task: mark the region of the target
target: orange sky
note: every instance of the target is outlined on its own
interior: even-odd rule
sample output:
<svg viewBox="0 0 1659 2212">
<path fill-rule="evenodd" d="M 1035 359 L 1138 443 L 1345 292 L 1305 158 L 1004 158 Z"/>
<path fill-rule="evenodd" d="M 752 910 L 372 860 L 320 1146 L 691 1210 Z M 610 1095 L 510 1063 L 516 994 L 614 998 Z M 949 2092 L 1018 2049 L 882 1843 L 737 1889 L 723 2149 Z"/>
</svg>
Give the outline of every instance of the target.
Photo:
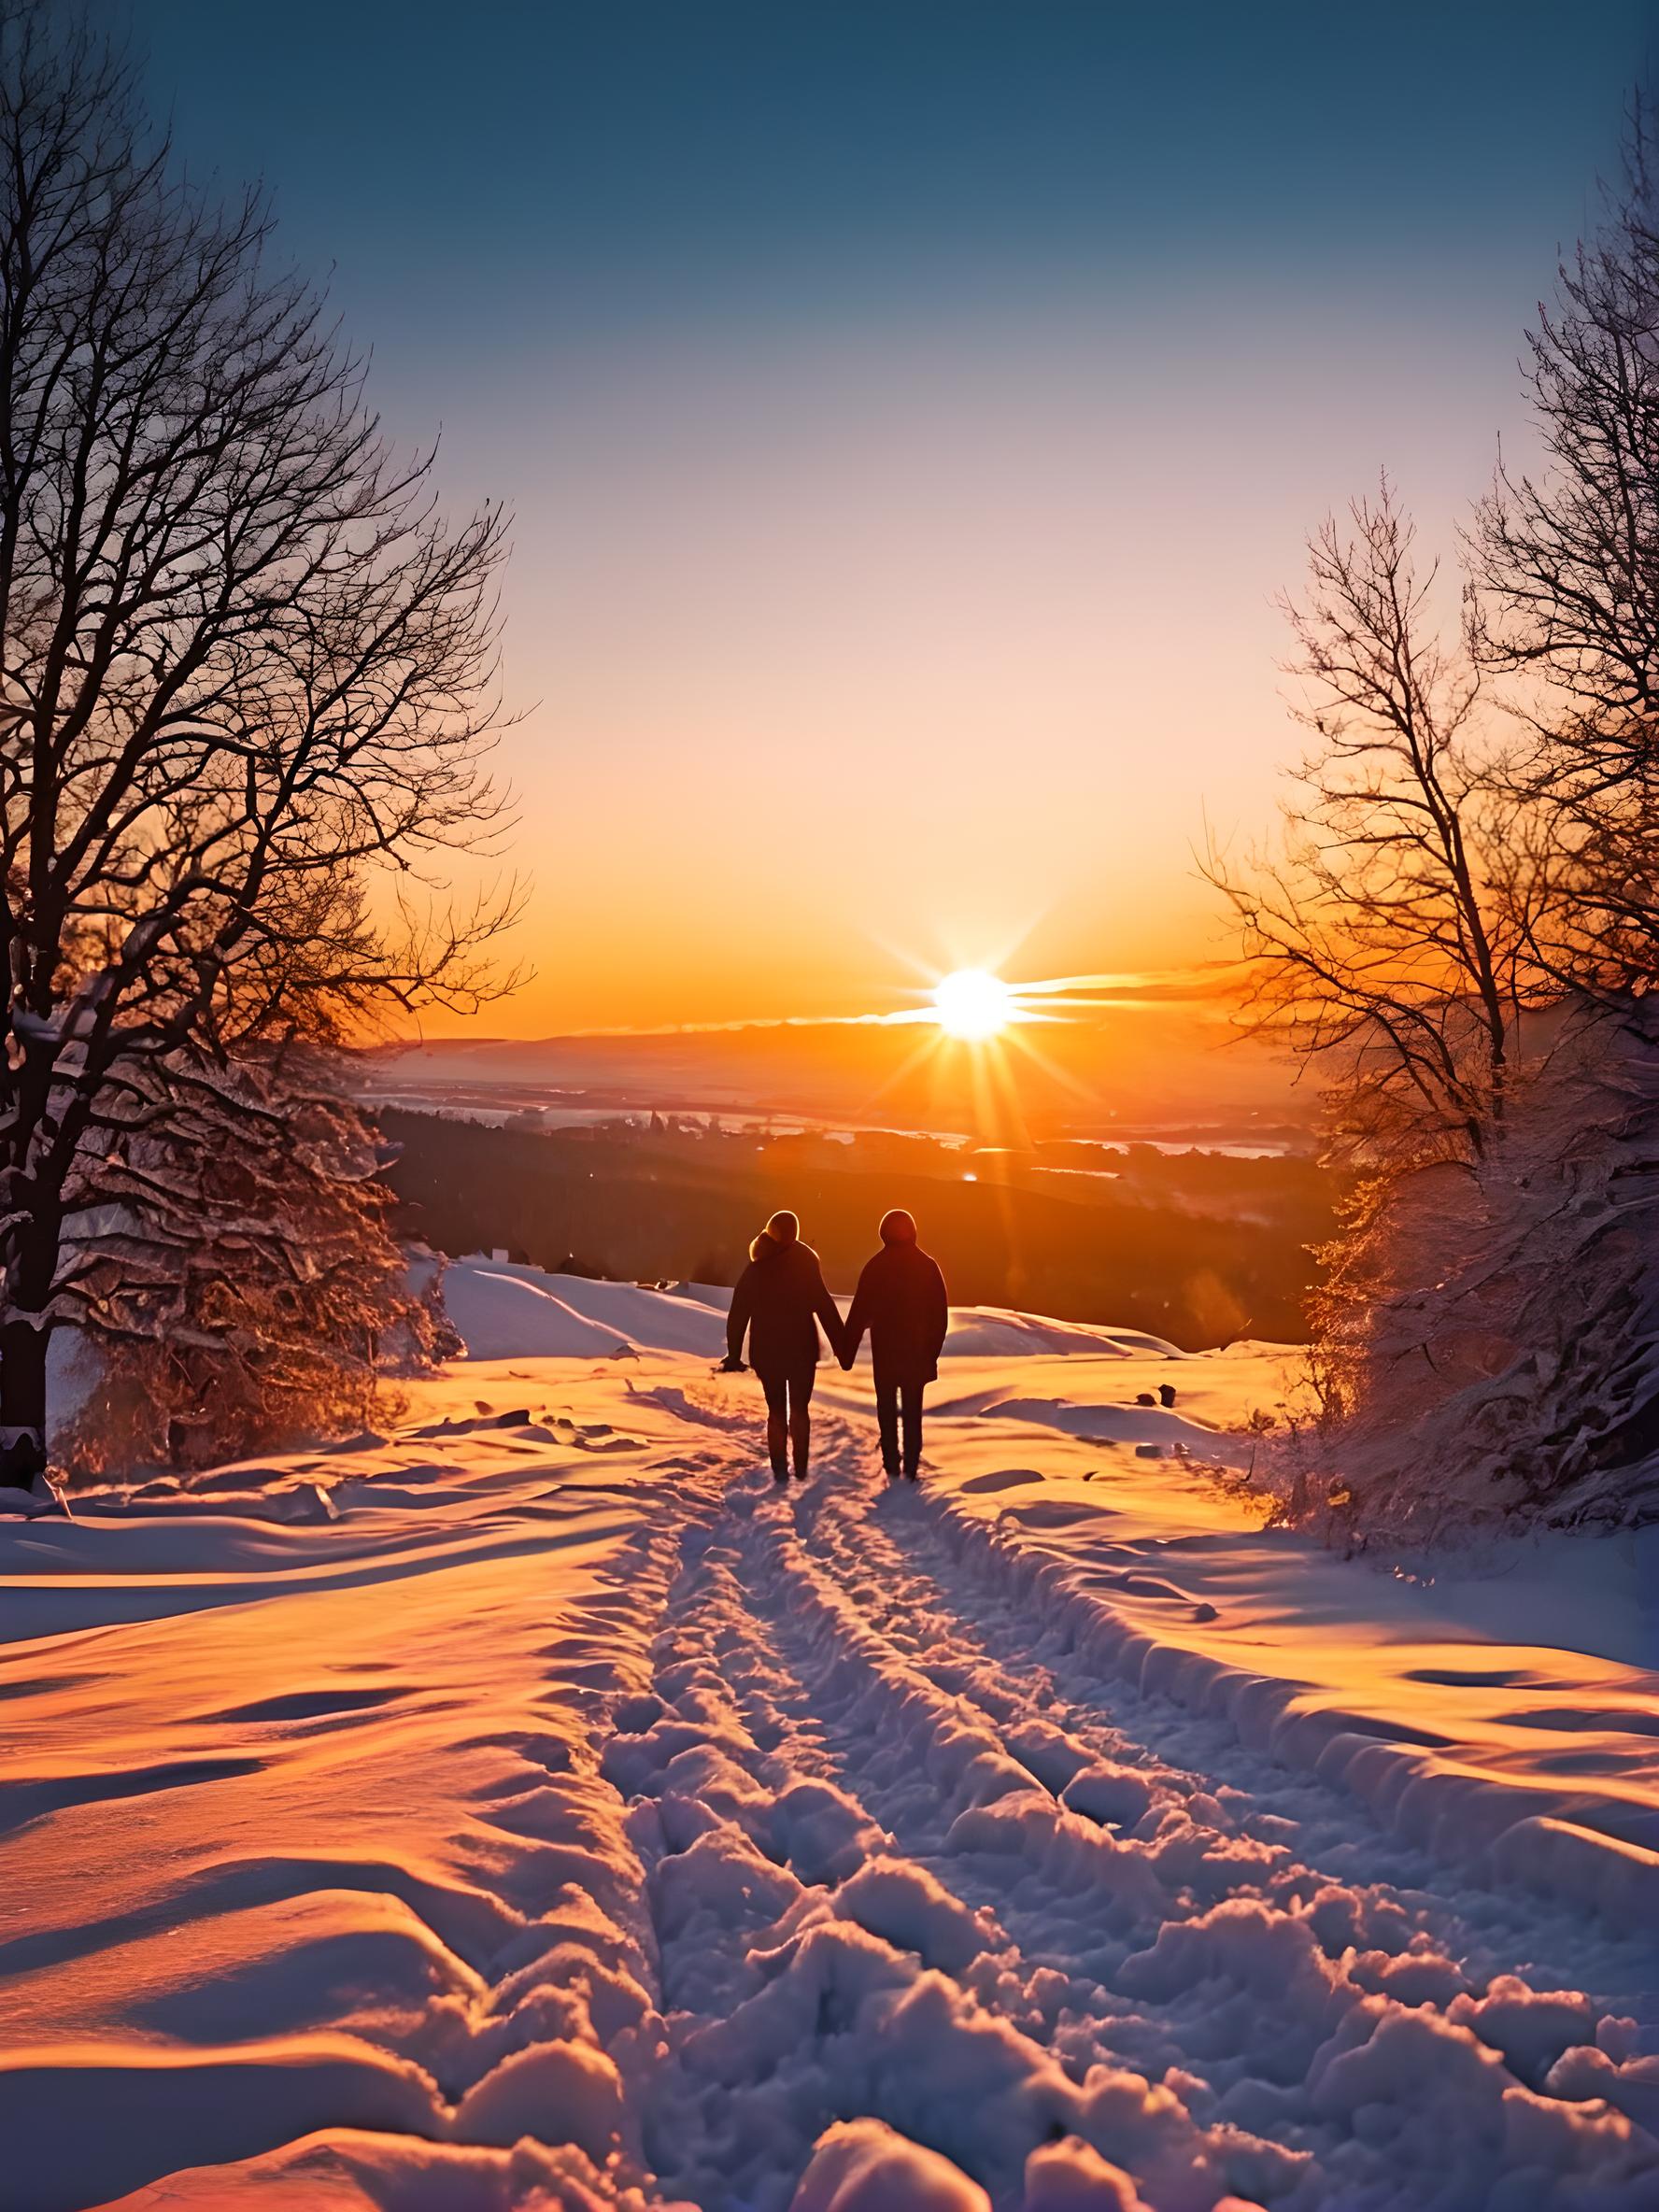
<svg viewBox="0 0 1659 2212">
<path fill-rule="evenodd" d="M 900 1002 L 914 969 L 1007 960 L 1015 977 L 1175 966 L 1227 949 L 1191 858 L 1206 829 L 1250 837 L 1271 819 L 1278 766 L 1300 745 L 1277 690 L 1284 634 L 1270 600 L 1299 578 L 1306 532 L 1389 468 L 1430 549 L 1446 552 L 1496 457 L 1529 457 L 1516 358 L 1561 249 L 1595 220 L 1597 177 L 1616 168 L 1623 101 L 1649 61 L 1650 0 L 1581 0 L 1567 37 L 1554 0 L 1408 9 L 1383 39 L 1362 9 L 864 5 L 799 7 L 356 6 L 288 0 L 278 40 L 262 12 L 208 0 L 145 0 L 150 90 L 197 174 L 271 181 L 283 255 L 321 275 L 351 344 L 373 353 L 369 395 L 397 441 L 441 440 L 436 484 L 453 509 L 500 497 L 517 518 L 504 600 L 508 701 L 529 710 L 502 750 L 521 810 L 508 861 L 533 884 L 516 946 L 537 978 L 468 1028 L 508 1034 L 884 1011 Z"/>
<path fill-rule="evenodd" d="M 1347 324 L 1286 332 L 1289 310 L 1235 304 L 1227 381 L 1216 389 L 1212 328 L 1227 304 L 1213 294 L 1198 308 L 1125 331 L 1099 317 L 1058 313 L 1028 329 L 805 330 L 753 360 L 740 332 L 682 336 L 671 387 L 655 363 L 568 362 L 517 487 L 518 547 L 506 594 L 510 693 L 537 702 L 502 750 L 522 821 L 509 857 L 533 882 L 517 948 L 538 973 L 473 1027 L 503 1034 L 881 1011 L 901 1002 L 918 970 L 1002 963 L 1011 976 L 1184 965 L 1227 950 L 1219 915 L 1194 869 L 1207 819 L 1225 835 L 1254 835 L 1271 819 L 1279 765 L 1298 747 L 1275 663 L 1285 641 L 1270 595 L 1300 573 L 1302 534 L 1326 503 L 1368 481 L 1389 452 L 1441 532 L 1489 465 L 1492 376 L 1471 406 L 1467 352 L 1354 347 Z"/>
<path fill-rule="evenodd" d="M 1482 482 L 1490 447 L 1471 425 L 1459 361 L 1439 362 L 1448 418 L 1425 420 L 1406 345 L 1358 350 L 1347 330 L 1314 331 L 1288 377 L 1281 327 L 1239 322 L 1226 395 L 1216 391 L 1206 337 L 1215 297 L 1153 332 L 1062 313 L 968 347 L 950 320 L 897 332 L 804 332 L 754 363 L 735 332 L 683 334 L 670 390 L 659 363 L 570 362 L 547 394 L 516 489 L 518 550 L 506 590 L 508 690 L 535 703 L 502 749 L 520 813 L 509 858 L 532 881 L 517 948 L 536 977 L 470 1027 L 507 1035 L 889 1010 L 922 970 L 1000 963 L 1015 977 L 1182 964 L 1226 952 L 1226 934 L 1192 857 L 1207 828 L 1252 835 L 1273 816 L 1276 771 L 1299 740 L 1282 698 L 1274 589 L 1300 570 L 1300 535 L 1326 500 L 1368 480 L 1383 451 L 1406 452 L 1433 528 Z"/>
</svg>

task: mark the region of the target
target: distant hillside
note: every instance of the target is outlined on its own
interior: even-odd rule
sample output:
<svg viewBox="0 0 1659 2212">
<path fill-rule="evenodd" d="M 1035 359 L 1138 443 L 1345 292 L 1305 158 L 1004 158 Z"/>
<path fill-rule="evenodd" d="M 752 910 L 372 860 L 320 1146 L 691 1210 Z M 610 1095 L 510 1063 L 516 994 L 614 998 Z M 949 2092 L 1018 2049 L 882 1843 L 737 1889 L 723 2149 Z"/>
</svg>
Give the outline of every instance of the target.
<svg viewBox="0 0 1659 2212">
<path fill-rule="evenodd" d="M 363 1055 L 362 1075 L 370 1097 L 442 1105 L 446 1093 L 484 1100 L 497 1093 L 517 1104 L 563 1092 L 621 1112 L 655 1106 L 731 1113 L 784 1113 L 819 1122 L 1024 1136 L 1107 1135 L 1117 1129 L 1197 1127 L 1245 1141 L 1263 1126 L 1306 1135 L 1307 1099 L 1292 1089 L 1284 1061 L 1238 1035 L 1211 1010 L 1159 1005 L 1099 1011 L 1089 1022 L 1044 1024 L 1013 1035 L 997 1059 L 918 1028 L 871 1023 L 751 1024 L 722 1029 L 518 1040 L 447 1038 Z"/>
<path fill-rule="evenodd" d="M 732 1282 L 756 1227 L 779 1205 L 796 1209 L 835 1289 L 850 1289 L 886 1207 L 904 1204 L 915 1213 L 959 1303 L 1022 1307 L 1067 1319 L 1141 1326 L 1195 1350 L 1243 1336 L 1298 1340 L 1312 1271 L 1306 1247 L 1331 1233 L 1329 1181 L 1307 1160 L 1159 1155 L 1142 1147 L 1115 1156 L 1113 1175 L 1059 1171 L 1043 1164 L 1047 1152 L 996 1159 L 922 1140 L 872 1135 L 849 1144 L 825 1139 L 605 1127 L 540 1133 L 386 1108 L 377 1119 L 400 1152 L 389 1173 L 405 1230 L 453 1255 L 499 1248 L 535 1265 L 628 1279 Z"/>
</svg>

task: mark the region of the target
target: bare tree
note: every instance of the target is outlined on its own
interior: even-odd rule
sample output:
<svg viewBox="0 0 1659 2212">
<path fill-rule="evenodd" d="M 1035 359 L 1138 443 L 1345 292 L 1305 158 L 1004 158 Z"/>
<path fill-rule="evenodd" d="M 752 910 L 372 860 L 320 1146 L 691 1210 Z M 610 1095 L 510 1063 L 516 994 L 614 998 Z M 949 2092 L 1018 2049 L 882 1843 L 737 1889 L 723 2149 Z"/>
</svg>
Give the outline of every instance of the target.
<svg viewBox="0 0 1659 2212">
<path fill-rule="evenodd" d="M 362 363 L 339 347 L 316 293 L 271 263 L 268 212 L 256 195 L 224 207 L 196 189 L 148 133 L 126 59 L 56 10 L 3 0 L 0 26 L 0 935 L 7 976 L 0 1128 L 0 1430 L 17 1468 L 38 1466 L 45 1437 L 47 1348 L 52 1329 L 79 1313 L 88 1230 L 185 1098 L 199 1127 L 217 1069 L 266 1053 L 286 1037 L 340 1035 L 379 1004 L 475 1003 L 500 907 L 421 921 L 423 894 L 398 896 L 445 847 L 478 844 L 499 807 L 479 763 L 498 725 L 493 578 L 503 550 L 503 518 L 491 506 L 451 529 L 432 504 L 430 453 L 400 461 L 362 405 Z M 247 1097 L 220 1081 L 219 1113 L 242 1112 Z"/>
<path fill-rule="evenodd" d="M 1638 127 L 1630 189 L 1605 234 L 1575 254 L 1530 340 L 1529 383 L 1546 462 L 1536 475 L 1504 469 L 1476 516 L 1461 649 L 1443 649 L 1428 622 L 1431 582 L 1413 575 L 1410 534 L 1388 494 L 1354 509 L 1351 534 L 1327 524 L 1313 542 L 1312 599 L 1294 619 L 1319 748 L 1304 765 L 1281 850 L 1240 871 L 1211 867 L 1239 917 L 1253 980 L 1245 1017 L 1333 1073 L 1327 1095 L 1338 1148 L 1360 1168 L 1312 1304 L 1323 1450 L 1335 1453 L 1330 1521 L 1417 1539 L 1510 1517 L 1633 1520 L 1652 1515 L 1659 1472 L 1652 1179 L 1659 912 L 1659 226 Z M 1292 1510 L 1319 1518 L 1302 1485 Z"/>
<path fill-rule="evenodd" d="M 1412 562 L 1413 533 L 1384 478 L 1377 499 L 1353 504 L 1350 532 L 1328 518 L 1310 544 L 1310 595 L 1305 607 L 1283 602 L 1299 650 L 1290 668 L 1311 693 L 1299 716 L 1320 742 L 1297 771 L 1280 847 L 1236 867 L 1212 847 L 1206 871 L 1234 908 L 1249 969 L 1245 1022 L 1282 1040 L 1297 1058 L 1327 1067 L 1335 1139 L 1352 1158 L 1375 1164 L 1478 1163 L 1504 1122 L 1523 1016 L 1539 995 L 1526 931 L 1531 853 L 1523 804 L 1511 796 L 1476 724 L 1481 677 L 1466 652 L 1443 645 L 1429 617 L 1435 571 L 1419 577 Z"/>
<path fill-rule="evenodd" d="M 1539 952 L 1566 979 L 1599 991 L 1646 990 L 1659 978 L 1659 211 L 1648 162 L 1648 121 L 1639 106 L 1631 120 L 1627 185 L 1606 227 L 1560 270 L 1556 305 L 1540 306 L 1538 328 L 1527 334 L 1529 394 L 1546 461 L 1537 475 L 1500 468 L 1492 492 L 1478 510 L 1471 544 L 1481 595 L 1477 648 L 1489 669 L 1520 683 L 1514 696 L 1536 738 L 1526 774 L 1550 838 L 1552 895 L 1539 910 Z"/>
</svg>

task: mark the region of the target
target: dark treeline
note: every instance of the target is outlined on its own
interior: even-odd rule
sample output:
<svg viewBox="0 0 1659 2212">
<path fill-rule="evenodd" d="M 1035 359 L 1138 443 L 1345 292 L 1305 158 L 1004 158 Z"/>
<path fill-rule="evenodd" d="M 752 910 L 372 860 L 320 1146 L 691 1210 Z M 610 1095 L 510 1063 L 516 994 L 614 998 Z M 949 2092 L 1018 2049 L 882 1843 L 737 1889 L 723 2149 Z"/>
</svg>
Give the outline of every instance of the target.
<svg viewBox="0 0 1659 2212">
<path fill-rule="evenodd" d="M 1019 1307 L 1062 1318 L 1144 1327 L 1194 1350 L 1244 1336 L 1299 1341 L 1313 1272 L 1307 1247 L 1331 1233 L 1330 1180 L 1309 1161 L 1160 1155 L 1144 1146 L 1112 1159 L 1118 1178 L 1048 1175 L 1030 1156 L 973 1157 L 930 1140 L 872 1135 L 847 1144 L 815 1137 L 624 1128 L 530 1132 L 385 1108 L 376 1118 L 399 1155 L 389 1170 L 404 1230 L 453 1255 L 499 1247 L 532 1264 L 623 1279 L 731 1283 L 756 1227 L 779 1205 L 796 1209 L 835 1289 L 849 1292 L 888 1206 L 910 1208 L 944 1269 L 956 1302 Z"/>
</svg>

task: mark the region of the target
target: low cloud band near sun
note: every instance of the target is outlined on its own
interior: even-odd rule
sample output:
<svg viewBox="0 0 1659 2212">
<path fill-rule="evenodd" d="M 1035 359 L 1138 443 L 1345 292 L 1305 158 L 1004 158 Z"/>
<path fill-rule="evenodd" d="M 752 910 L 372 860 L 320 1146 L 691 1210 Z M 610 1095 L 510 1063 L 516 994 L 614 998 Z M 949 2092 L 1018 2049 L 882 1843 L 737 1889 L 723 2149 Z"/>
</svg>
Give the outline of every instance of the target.
<svg viewBox="0 0 1659 2212">
<path fill-rule="evenodd" d="M 1234 1000 L 1241 971 L 1237 962 L 1217 962 L 1184 969 L 1097 973 L 1037 979 L 1009 978 L 993 969 L 963 968 L 944 970 L 924 984 L 894 988 L 902 1003 L 861 1012 L 827 1014 L 797 1013 L 720 1020 L 594 1026 L 561 1032 L 573 1036 L 659 1036 L 924 1026 L 963 1042 L 987 1042 L 1014 1028 L 1035 1024 L 1086 1026 L 1099 1016 L 1162 1008 L 1188 1008 L 1224 1017 Z"/>
</svg>

